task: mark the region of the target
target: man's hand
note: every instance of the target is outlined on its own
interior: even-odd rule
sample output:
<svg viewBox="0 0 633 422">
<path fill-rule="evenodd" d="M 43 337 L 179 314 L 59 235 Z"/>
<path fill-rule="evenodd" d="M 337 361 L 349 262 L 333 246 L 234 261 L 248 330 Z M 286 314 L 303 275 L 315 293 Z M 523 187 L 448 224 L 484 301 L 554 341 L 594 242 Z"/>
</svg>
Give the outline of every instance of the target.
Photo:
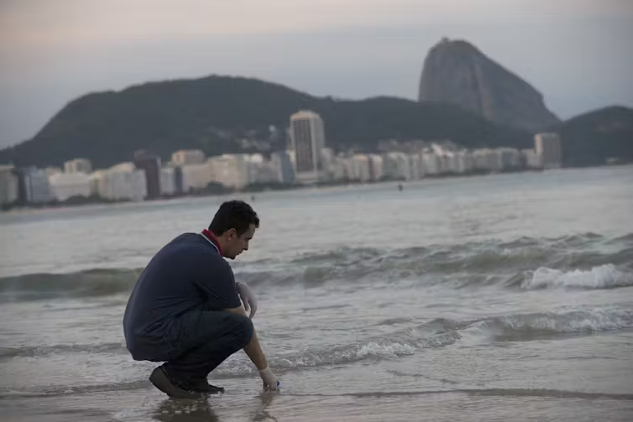
<svg viewBox="0 0 633 422">
<path fill-rule="evenodd" d="M 243 282 L 237 282 L 236 287 L 237 291 L 244 305 L 245 310 L 250 312 L 249 318 L 252 319 L 257 309 L 257 300 L 247 284 Z"/>
<path fill-rule="evenodd" d="M 264 389 L 271 391 L 278 391 L 280 384 L 278 380 L 269 368 L 268 366 L 264 369 L 259 371 L 264 385 Z"/>
</svg>

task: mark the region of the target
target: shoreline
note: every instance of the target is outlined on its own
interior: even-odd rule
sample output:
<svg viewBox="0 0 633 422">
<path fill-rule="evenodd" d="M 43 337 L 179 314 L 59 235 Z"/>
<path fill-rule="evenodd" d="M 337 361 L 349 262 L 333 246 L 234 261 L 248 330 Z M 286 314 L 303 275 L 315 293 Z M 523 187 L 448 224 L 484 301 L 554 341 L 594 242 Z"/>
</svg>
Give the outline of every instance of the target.
<svg viewBox="0 0 633 422">
<path fill-rule="evenodd" d="M 423 181 L 471 178 L 486 176 L 527 173 L 540 173 L 556 170 L 575 170 L 605 168 L 615 168 L 631 166 L 632 162 L 619 164 L 581 167 L 563 167 L 555 169 L 528 169 L 524 168 L 500 171 L 484 171 L 459 174 L 451 173 L 425 176 L 416 180 L 390 179 L 371 181 L 348 180 L 325 182 L 314 184 L 257 184 L 249 185 L 240 190 L 232 190 L 228 188 L 223 192 L 194 193 L 188 193 L 176 195 L 166 196 L 139 201 L 127 200 L 110 200 L 102 198 L 98 198 L 73 201 L 53 201 L 48 203 L 38 204 L 5 205 L 0 210 L 0 215 L 33 211 L 46 211 L 96 206 L 119 206 L 127 204 L 148 204 L 186 199 L 221 197 L 234 195 L 249 196 L 254 199 L 256 194 L 275 192 L 317 190 L 336 188 L 395 184 L 403 186 L 410 183 Z"/>
</svg>

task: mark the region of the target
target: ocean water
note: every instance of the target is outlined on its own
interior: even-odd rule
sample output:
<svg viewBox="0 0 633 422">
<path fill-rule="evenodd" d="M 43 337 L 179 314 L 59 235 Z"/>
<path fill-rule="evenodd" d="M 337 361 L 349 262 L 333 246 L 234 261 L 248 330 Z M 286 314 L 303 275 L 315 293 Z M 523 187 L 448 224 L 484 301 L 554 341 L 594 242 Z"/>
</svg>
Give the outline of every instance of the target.
<svg viewBox="0 0 633 422">
<path fill-rule="evenodd" d="M 123 347 L 122 318 L 126 300 L 143 266 L 161 246 L 182 232 L 204 229 L 225 197 L 192 198 L 159 202 L 17 212 L 0 215 L 0 410 L 4 420 L 155 421 L 353 421 L 482 420 L 633 421 L 633 166 L 420 181 L 406 184 L 401 193 L 395 183 L 259 194 L 249 199 L 263 221 L 248 251 L 232 263 L 237 279 L 248 282 L 259 298 L 259 309 L 253 321 L 270 364 L 282 381 L 280 393 L 264 393 L 254 367 L 242 351 L 231 357 L 210 375 L 211 382 L 226 387 L 225 394 L 194 401 L 170 400 L 152 387 L 147 378 L 155 363 L 134 362 Z"/>
</svg>

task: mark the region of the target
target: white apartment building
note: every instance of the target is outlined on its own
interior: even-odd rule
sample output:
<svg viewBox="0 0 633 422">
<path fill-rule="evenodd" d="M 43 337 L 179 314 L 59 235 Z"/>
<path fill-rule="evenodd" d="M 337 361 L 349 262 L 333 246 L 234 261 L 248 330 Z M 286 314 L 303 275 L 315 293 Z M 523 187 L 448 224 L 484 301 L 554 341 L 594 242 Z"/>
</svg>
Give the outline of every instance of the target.
<svg viewBox="0 0 633 422">
<path fill-rule="evenodd" d="M 249 183 L 278 183 L 282 182 L 282 170 L 280 166 L 281 164 L 279 160 L 265 160 L 261 154 L 254 154 L 248 157 L 247 163 L 248 165 Z"/>
<path fill-rule="evenodd" d="M 211 163 L 206 162 L 201 164 L 189 164 L 181 167 L 182 175 L 182 182 L 183 192 L 186 193 L 193 189 L 204 189 L 210 182 L 215 180 L 211 168 Z"/>
<path fill-rule="evenodd" d="M 433 152 L 423 152 L 421 155 L 423 167 L 424 167 L 425 175 L 436 175 L 440 174 L 440 161 L 438 156 Z"/>
<path fill-rule="evenodd" d="M 246 154 L 226 154 L 219 156 L 210 158 L 208 161 L 210 168 L 210 174 L 211 180 L 220 183 L 225 186 L 240 189 L 252 182 L 251 179 L 250 167 L 251 157 Z M 257 161 L 258 157 L 251 160 Z"/>
<path fill-rule="evenodd" d="M 49 166 L 44 169 L 45 172 L 49 177 L 55 174 L 61 173 L 64 171 L 59 167 L 53 166 Z"/>
<path fill-rule="evenodd" d="M 411 175 L 410 164 L 408 155 L 402 152 L 390 152 L 383 155 L 383 172 L 385 176 L 395 179 L 402 179 L 409 180 Z"/>
<path fill-rule="evenodd" d="M 497 153 L 491 149 L 485 148 L 474 150 L 472 154 L 473 158 L 474 169 L 484 171 L 494 171 L 500 169 L 499 161 Z"/>
<path fill-rule="evenodd" d="M 352 156 L 349 160 L 350 175 L 349 180 L 358 180 L 364 182 L 371 180 L 370 161 L 368 155 L 357 154 Z"/>
<path fill-rule="evenodd" d="M 114 166 L 106 170 L 101 170 L 94 173 L 90 176 L 91 184 L 91 190 L 103 198 L 113 200 L 123 200 L 142 201 L 147 195 L 147 189 L 146 176 L 144 170 L 137 169 L 135 165 L 130 162 L 126 162 Z"/>
<path fill-rule="evenodd" d="M 560 168 L 562 164 L 562 150 L 560 136 L 556 133 L 540 133 L 535 135 L 534 139 L 535 141 L 535 150 L 540 156 L 543 167 L 547 169 L 556 168 Z"/>
<path fill-rule="evenodd" d="M 349 159 L 341 156 L 334 156 L 329 171 L 330 176 L 329 177 L 334 180 L 349 180 L 351 171 Z"/>
<path fill-rule="evenodd" d="M 73 172 L 69 173 L 56 173 L 48 177 L 52 196 L 59 201 L 65 201 L 72 197 L 80 196 L 88 198 L 91 194 L 91 179 L 88 174 L 81 172 Z"/>
<path fill-rule="evenodd" d="M 521 151 L 523 160 L 527 168 L 535 169 L 539 169 L 543 167 L 541 157 L 536 151 L 535 149 L 525 149 Z"/>
<path fill-rule="evenodd" d="M 443 172 L 448 173 L 454 174 L 458 174 L 460 165 L 459 164 L 459 160 L 457 154 L 452 151 L 447 151 L 449 152 L 444 153 L 442 157 L 444 160 L 445 165 L 444 166 Z"/>
<path fill-rule="evenodd" d="M 383 159 L 380 155 L 374 154 L 369 154 L 370 166 L 370 179 L 374 181 L 380 180 L 383 176 Z"/>
<path fill-rule="evenodd" d="M 473 168 L 473 160 L 472 155 L 468 150 L 463 150 L 455 153 L 457 161 L 457 173 L 460 174 L 471 172 Z"/>
<path fill-rule="evenodd" d="M 180 150 L 173 153 L 171 159 L 172 163 L 178 166 L 194 165 L 198 165 L 206 163 L 207 159 L 206 154 L 202 151 L 198 149 L 193 149 L 191 150 Z"/>
<path fill-rule="evenodd" d="M 496 150 L 499 155 L 502 169 L 515 169 L 521 167 L 521 155 L 520 151 L 514 148 L 499 148 Z"/>
<path fill-rule="evenodd" d="M 82 158 L 78 158 L 71 160 L 64 162 L 64 173 L 81 173 L 90 174 L 92 171 L 92 164 L 90 160 Z"/>
</svg>

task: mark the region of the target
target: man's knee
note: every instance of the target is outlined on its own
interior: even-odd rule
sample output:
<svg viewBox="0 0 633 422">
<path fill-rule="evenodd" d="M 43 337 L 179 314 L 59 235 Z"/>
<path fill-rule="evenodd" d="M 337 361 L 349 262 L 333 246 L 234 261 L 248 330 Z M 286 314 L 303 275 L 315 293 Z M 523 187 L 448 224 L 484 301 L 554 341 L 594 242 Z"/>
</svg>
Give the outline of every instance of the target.
<svg viewBox="0 0 633 422">
<path fill-rule="evenodd" d="M 234 320 L 235 326 L 236 341 L 240 344 L 240 348 L 245 347 L 249 343 L 253 336 L 254 328 L 252 322 L 248 317 L 241 315 L 232 315 Z"/>
</svg>

